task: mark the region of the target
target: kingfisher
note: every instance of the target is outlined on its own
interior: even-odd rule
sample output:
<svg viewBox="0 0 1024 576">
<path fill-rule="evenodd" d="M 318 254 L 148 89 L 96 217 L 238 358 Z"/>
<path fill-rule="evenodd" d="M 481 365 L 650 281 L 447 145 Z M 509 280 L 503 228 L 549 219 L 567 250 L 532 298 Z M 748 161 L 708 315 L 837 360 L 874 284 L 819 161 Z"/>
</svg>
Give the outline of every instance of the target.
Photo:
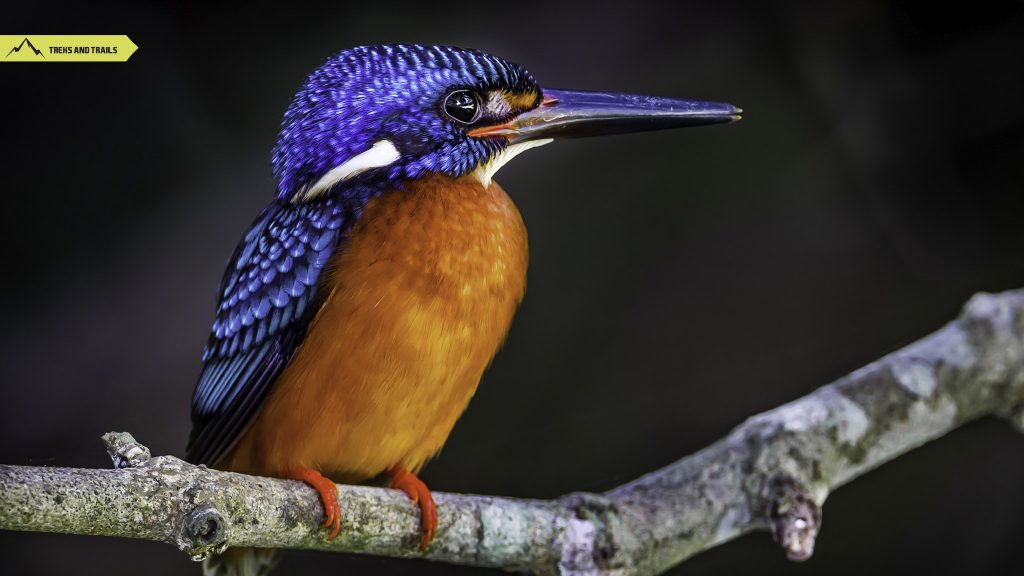
<svg viewBox="0 0 1024 576">
<path fill-rule="evenodd" d="M 739 119 L 740 109 L 724 103 L 588 91 L 542 89 L 524 67 L 477 50 L 445 46 L 394 44 L 351 48 L 329 58 L 309 75 L 286 110 L 272 157 L 278 192 L 246 231 L 230 259 L 218 293 L 218 304 L 192 401 L 192 428 L 187 450 L 189 461 L 241 473 L 300 480 L 316 489 L 323 503 L 328 540 L 338 535 L 342 519 L 336 482 L 357 484 L 380 478 L 406 493 L 420 510 L 421 549 L 428 548 L 438 524 L 432 493 L 416 474 L 442 447 L 505 338 L 525 290 L 528 255 L 526 230 L 516 206 L 492 176 L 519 153 L 557 139 L 722 123 Z M 227 551 L 218 565 L 235 565 L 235 573 L 255 573 L 271 564 Z"/>
</svg>

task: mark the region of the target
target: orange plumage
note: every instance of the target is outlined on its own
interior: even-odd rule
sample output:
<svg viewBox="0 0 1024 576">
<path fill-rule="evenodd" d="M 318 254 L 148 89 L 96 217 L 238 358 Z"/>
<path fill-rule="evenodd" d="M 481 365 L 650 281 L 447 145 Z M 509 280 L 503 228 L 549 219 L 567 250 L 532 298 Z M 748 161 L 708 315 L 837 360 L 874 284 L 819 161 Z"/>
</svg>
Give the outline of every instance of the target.
<svg viewBox="0 0 1024 576">
<path fill-rule="evenodd" d="M 496 182 L 486 187 L 472 175 L 456 179 L 434 174 L 372 199 L 329 267 L 322 285 L 326 299 L 293 359 L 277 380 L 255 421 L 218 467 L 246 473 L 280 476 L 291 467 L 313 468 L 342 483 L 363 481 L 399 465 L 414 472 L 439 451 L 474 392 L 483 373 L 503 341 L 524 291 L 528 256 L 526 232 L 516 206 Z"/>
<path fill-rule="evenodd" d="M 273 156 L 279 194 L 249 228 L 231 260 L 221 286 L 218 309 L 192 405 L 193 429 L 188 450 L 190 459 L 230 470 L 302 480 L 320 492 L 330 539 L 338 533 L 340 513 L 334 481 L 359 482 L 385 474 L 421 508 L 422 548 L 432 539 L 438 518 L 429 490 L 414 474 L 441 448 L 505 337 L 525 288 L 527 235 L 517 209 L 491 176 L 515 155 L 561 137 L 576 137 L 726 122 L 738 119 L 739 109 L 722 103 L 568 90 L 543 90 L 523 67 L 478 51 L 450 47 L 397 44 L 354 48 L 336 55 L 311 74 L 288 108 Z M 269 565 L 249 553 L 241 559 L 223 556 L 225 568 Z"/>
</svg>

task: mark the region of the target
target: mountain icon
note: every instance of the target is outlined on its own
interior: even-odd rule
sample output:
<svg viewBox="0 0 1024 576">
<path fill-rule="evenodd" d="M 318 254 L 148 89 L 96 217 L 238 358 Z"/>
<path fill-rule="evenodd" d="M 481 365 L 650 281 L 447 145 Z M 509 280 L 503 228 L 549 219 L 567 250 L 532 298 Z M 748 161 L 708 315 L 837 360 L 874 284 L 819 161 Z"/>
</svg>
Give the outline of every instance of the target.
<svg viewBox="0 0 1024 576">
<path fill-rule="evenodd" d="M 18 46 L 14 47 L 9 51 L 5 57 L 5 59 L 9 57 L 12 53 L 20 52 L 23 47 L 27 44 L 37 56 L 39 56 L 45 59 L 41 51 L 36 48 L 26 36 Z"/>
</svg>

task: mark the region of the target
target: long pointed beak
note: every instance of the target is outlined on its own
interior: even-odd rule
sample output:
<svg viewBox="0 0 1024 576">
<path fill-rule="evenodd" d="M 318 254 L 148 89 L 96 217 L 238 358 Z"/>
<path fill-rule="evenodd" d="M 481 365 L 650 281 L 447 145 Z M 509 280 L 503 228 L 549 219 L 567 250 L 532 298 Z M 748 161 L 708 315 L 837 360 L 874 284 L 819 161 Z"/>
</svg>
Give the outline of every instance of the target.
<svg viewBox="0 0 1024 576">
<path fill-rule="evenodd" d="M 571 138 L 686 127 L 731 122 L 739 119 L 742 110 L 730 104 L 626 94 L 585 91 L 555 90 L 544 90 L 544 99 L 541 105 L 518 116 L 504 124 L 480 127 L 467 132 L 472 137 L 505 136 L 511 143 L 548 138 Z"/>
</svg>

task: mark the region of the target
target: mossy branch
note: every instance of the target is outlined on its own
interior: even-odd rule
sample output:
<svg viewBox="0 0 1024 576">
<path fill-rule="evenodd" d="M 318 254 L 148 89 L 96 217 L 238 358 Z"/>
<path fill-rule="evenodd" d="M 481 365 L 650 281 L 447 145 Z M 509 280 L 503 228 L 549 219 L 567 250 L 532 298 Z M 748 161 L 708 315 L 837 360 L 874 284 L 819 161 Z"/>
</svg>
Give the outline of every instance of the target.
<svg viewBox="0 0 1024 576">
<path fill-rule="evenodd" d="M 995 295 L 979 294 L 970 300 L 958 319 L 934 333 L 796 401 L 751 418 L 714 445 L 604 494 L 573 494 L 547 501 L 436 493 L 440 530 L 427 552 L 419 552 L 418 511 L 402 493 L 377 487 L 340 486 L 340 500 L 344 516 L 341 536 L 328 543 L 318 529 L 322 512 L 316 492 L 300 483 L 211 470 L 167 456 L 154 457 L 128 434 L 114 433 L 103 436 L 117 468 L 111 470 L 0 466 L 0 529 L 134 537 L 173 544 L 197 560 L 230 546 L 331 550 L 397 557 L 424 557 L 438 561 L 549 574 L 657 574 L 699 552 L 756 529 L 770 529 L 792 560 L 810 558 L 821 522 L 821 506 L 831 491 L 879 465 L 974 419 L 994 413 L 1024 429 L 1024 289 Z"/>
</svg>

